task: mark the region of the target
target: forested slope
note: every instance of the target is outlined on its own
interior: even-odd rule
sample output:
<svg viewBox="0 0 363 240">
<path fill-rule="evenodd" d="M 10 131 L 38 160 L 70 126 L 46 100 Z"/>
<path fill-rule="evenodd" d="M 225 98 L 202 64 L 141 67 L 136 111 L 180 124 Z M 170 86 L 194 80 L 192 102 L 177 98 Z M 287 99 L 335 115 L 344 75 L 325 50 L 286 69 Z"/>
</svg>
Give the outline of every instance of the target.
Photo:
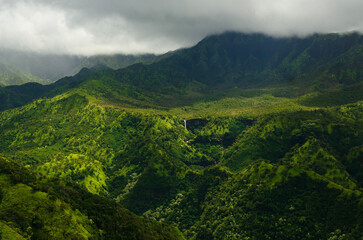
<svg viewBox="0 0 363 240">
<path fill-rule="evenodd" d="M 129 104 L 138 106 L 171 107 L 187 105 L 211 97 L 217 98 L 222 95 L 244 94 L 246 90 L 257 89 L 263 92 L 272 94 L 277 97 L 297 97 L 307 93 L 333 91 L 343 87 L 361 83 L 363 75 L 360 68 L 362 60 L 363 38 L 360 34 L 355 33 L 343 35 L 334 34 L 322 35 L 315 35 L 304 38 L 274 38 L 257 34 L 227 33 L 208 37 L 192 48 L 180 50 L 165 56 L 153 64 L 146 65 L 139 63 L 123 69 L 115 70 L 84 69 L 74 77 L 64 78 L 49 86 L 36 86 L 33 91 L 38 94 L 30 96 L 28 92 L 23 93 L 22 86 L 18 88 L 4 88 L 0 94 L 2 101 L 0 109 L 5 109 L 20 106 L 40 97 L 49 97 L 79 87 L 103 100 L 117 104 Z"/>
<path fill-rule="evenodd" d="M 183 239 L 182 235 L 174 228 L 166 225 L 145 220 L 133 214 L 119 205 L 110 200 L 90 194 L 75 184 L 54 178 L 48 179 L 33 173 L 19 165 L 0 156 L 0 188 L 1 192 L 0 199 L 0 235 L 1 239 L 104 239 Z"/>
</svg>

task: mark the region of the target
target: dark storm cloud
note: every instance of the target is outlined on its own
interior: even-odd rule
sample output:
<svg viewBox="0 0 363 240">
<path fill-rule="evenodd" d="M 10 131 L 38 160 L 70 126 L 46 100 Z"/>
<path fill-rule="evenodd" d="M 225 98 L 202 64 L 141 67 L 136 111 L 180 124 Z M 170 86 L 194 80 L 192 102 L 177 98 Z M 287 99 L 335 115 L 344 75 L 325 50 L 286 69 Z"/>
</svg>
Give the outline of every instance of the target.
<svg viewBox="0 0 363 240">
<path fill-rule="evenodd" d="M 104 0 L 16 0 L 0 0 L 0 46 L 6 48 L 24 49 L 42 52 L 86 54 L 124 52 L 124 53 L 161 52 L 194 44 L 206 35 L 231 30 L 246 32 L 260 32 L 275 36 L 305 35 L 317 32 L 342 32 L 355 30 L 359 31 L 363 30 L 363 2 L 356 0 L 241 0 L 177 0 Z"/>
</svg>

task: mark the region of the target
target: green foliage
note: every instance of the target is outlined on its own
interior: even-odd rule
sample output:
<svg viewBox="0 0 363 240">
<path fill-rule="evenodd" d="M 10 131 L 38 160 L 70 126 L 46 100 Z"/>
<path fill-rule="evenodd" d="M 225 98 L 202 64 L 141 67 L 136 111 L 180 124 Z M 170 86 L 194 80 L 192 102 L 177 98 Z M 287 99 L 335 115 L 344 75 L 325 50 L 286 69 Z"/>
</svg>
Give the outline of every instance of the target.
<svg viewBox="0 0 363 240">
<path fill-rule="evenodd" d="M 316 138 L 329 145 L 335 151 L 338 157 L 346 155 L 350 148 L 357 146 L 361 140 L 362 130 L 360 126 L 362 113 L 360 112 L 361 104 L 357 104 L 336 110 L 327 110 L 301 111 L 290 113 L 273 114 L 259 119 L 254 126 L 243 133 L 232 147 L 225 152 L 225 164 L 231 168 L 237 170 L 247 165 L 252 161 L 262 158 L 275 162 L 286 154 L 295 146 L 300 146 L 306 142 L 309 138 Z M 352 112 L 352 108 L 358 110 L 358 112 Z"/>
<path fill-rule="evenodd" d="M 79 239 L 87 239 L 96 234 L 89 219 L 84 215 L 78 211 L 72 210 L 70 206 L 58 199 L 54 199 L 44 192 L 35 190 L 33 185 L 36 178 L 29 179 L 30 173 L 20 167 L 13 164 L 2 158 L 0 158 L 2 167 L 1 175 L 9 180 L 2 181 L 1 188 L 2 194 L 2 198 L 0 206 L 1 218 L 3 225 L 12 226 L 18 234 L 26 238 L 30 237 L 34 237 L 38 239 L 68 239 L 72 238 Z M 20 175 L 23 171 L 25 174 Z"/>
<path fill-rule="evenodd" d="M 172 116 L 161 110 L 158 115 L 150 111 L 124 110 L 113 107 L 103 107 L 93 103 L 88 97 L 73 91 L 50 99 L 39 100 L 20 108 L 1 113 L 0 132 L 1 136 L 0 151 L 12 162 L 17 161 L 44 176 L 56 177 L 77 183 L 81 186 L 68 186 L 57 180 L 51 182 L 44 180 L 39 186 L 26 186 L 35 179 L 20 168 L 10 171 L 6 164 L 2 167 L 11 177 L 12 184 L 22 184 L 11 195 L 24 191 L 24 198 L 32 199 L 31 204 L 42 200 L 52 207 L 59 198 L 76 219 L 75 225 L 87 230 L 79 230 L 80 236 L 105 236 L 116 238 L 121 236 L 112 230 L 121 226 L 130 217 L 133 223 L 122 228 L 128 234 L 142 234 L 138 229 L 157 227 L 148 222 L 141 226 L 137 217 L 116 206 L 115 200 L 134 212 L 150 219 L 176 225 L 188 238 L 203 239 L 223 239 L 244 238 L 259 239 L 269 237 L 273 239 L 304 239 L 302 233 L 309 232 L 311 238 L 328 238 L 339 228 L 345 236 L 357 236 L 362 224 L 349 219 L 356 219 L 361 209 L 361 166 L 362 121 L 363 117 L 362 102 L 334 108 L 316 110 L 280 111 L 270 114 L 257 114 L 254 118 L 242 116 L 209 116 L 184 128 L 183 117 Z M 30 205 L 25 205 L 17 214 L 24 212 L 24 217 L 10 220 L 25 227 L 7 225 L 24 236 L 29 221 L 35 216 Z M 165 234 L 175 234 L 170 232 L 160 225 L 158 232 Z M 320 207 L 324 201 L 338 209 Z M 299 205 L 300 213 L 285 209 L 287 205 L 296 209 Z M 329 224 L 321 225 L 325 221 L 322 215 L 332 220 Z M 299 198 L 304 199 L 307 209 L 302 208 Z M 345 217 L 340 222 L 337 218 L 338 214 Z M 104 213 L 97 210 L 101 206 L 105 208 Z M 321 216 L 314 212 L 321 208 Z M 99 235 L 95 229 L 104 230 Z M 92 219 L 93 223 L 89 223 L 85 218 Z M 14 205 L 5 205 L 12 210 Z M 98 197 L 86 192 L 96 193 Z M 105 200 L 104 196 L 114 200 Z M 34 195 L 36 191 L 43 193 Z"/>
<path fill-rule="evenodd" d="M 267 110 L 274 105 L 265 106 L 267 101 L 289 103 L 290 107 L 295 107 L 286 98 L 301 96 L 307 93 L 316 92 L 318 97 L 307 98 L 303 104 L 310 106 L 316 106 L 316 100 L 322 99 L 320 105 L 327 106 L 350 103 L 361 99 L 360 91 L 348 87 L 355 84 L 359 85 L 362 81 L 361 61 L 363 38 L 358 34 L 336 35 L 316 35 L 301 39 L 297 38 L 273 38 L 256 34 L 225 33 L 217 36 L 210 36 L 191 48 L 178 51 L 172 54 L 149 61 L 141 56 L 139 60 L 132 56 L 130 62 L 154 62 L 148 65 L 137 64 L 117 70 L 102 68 L 81 69 L 74 77 L 66 77 L 49 86 L 31 85 L 5 88 L 0 91 L 0 110 L 21 106 L 41 97 L 52 97 L 76 88 L 80 91 L 91 96 L 97 103 L 117 106 L 147 108 L 151 107 L 160 109 L 180 107 L 186 107 L 185 111 L 195 108 L 207 108 L 209 104 L 215 105 L 219 113 L 229 114 L 222 108 L 225 106 L 236 110 L 242 105 L 244 109 L 248 105 L 261 105 Z M 119 61 L 118 56 L 105 58 L 100 56 L 85 61 L 84 65 L 101 63 L 114 67 L 118 67 Z M 261 96 L 257 99 L 247 99 L 251 94 L 257 97 L 256 92 Z M 317 94 L 329 90 L 338 90 L 324 95 Z M 346 96 L 338 99 L 334 97 L 341 92 Z M 213 100 L 225 99 L 216 104 Z M 119 56 L 127 62 L 128 57 Z M 345 92 L 355 93 L 349 95 Z M 267 95 L 262 94 L 271 94 L 275 97 Z"/>
<path fill-rule="evenodd" d="M 6 240 L 24 240 L 27 238 L 22 237 L 16 230 L 9 226 L 5 223 L 4 222 L 0 222 L 0 235 L 1 239 Z"/>
<path fill-rule="evenodd" d="M 110 200 L 93 195 L 79 188 L 79 186 L 56 179 L 36 178 L 32 173 L 20 166 L 12 162 L 0 157 L 0 188 L 1 192 L 0 213 L 0 232 L 3 239 L 120 239 L 184 239 L 177 230 L 164 224 L 159 224 L 139 218 L 119 205 Z M 18 178 L 19 174 L 23 174 L 21 178 Z"/>
<path fill-rule="evenodd" d="M 363 84 L 358 84 L 351 86 L 347 87 L 337 90 L 330 91 L 306 97 L 301 100 L 301 104 L 308 106 L 325 107 L 342 105 L 352 103 L 363 100 Z"/>
<path fill-rule="evenodd" d="M 346 164 L 347 169 L 352 176 L 357 180 L 358 185 L 362 188 L 363 186 L 363 170 L 362 172 L 363 166 L 362 160 L 363 158 L 363 145 L 362 145 L 355 147 L 351 148 L 344 162 L 345 166 Z"/>
<path fill-rule="evenodd" d="M 345 229 L 341 231 L 351 239 L 359 239 L 363 225 L 360 216 L 362 212 L 362 194 L 359 190 L 352 194 L 344 193 L 338 188 L 330 187 L 326 180 L 302 169 L 294 169 L 287 165 L 288 172 L 279 170 L 280 166 L 261 161 L 242 171 L 208 193 L 203 206 L 203 212 L 199 221 L 186 233 L 193 239 L 317 239 L 326 239 L 337 229 Z M 283 179 L 271 188 L 270 183 L 275 178 Z"/>
<path fill-rule="evenodd" d="M 356 184 L 350 180 L 350 176 L 346 171 L 342 163 L 337 160 L 332 154 L 327 151 L 330 147 L 325 146 L 315 139 L 310 139 L 294 152 L 288 161 L 291 161 L 298 166 L 303 168 L 310 169 L 319 174 L 334 182 L 339 184 L 347 188 L 356 188 Z"/>
</svg>

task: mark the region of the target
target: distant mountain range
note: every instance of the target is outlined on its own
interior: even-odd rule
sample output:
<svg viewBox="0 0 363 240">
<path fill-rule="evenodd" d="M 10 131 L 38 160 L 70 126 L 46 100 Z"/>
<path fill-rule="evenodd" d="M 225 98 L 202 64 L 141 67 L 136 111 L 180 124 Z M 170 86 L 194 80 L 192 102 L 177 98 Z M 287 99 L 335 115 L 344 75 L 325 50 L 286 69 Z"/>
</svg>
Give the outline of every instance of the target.
<svg viewBox="0 0 363 240">
<path fill-rule="evenodd" d="M 16 69 L 34 77 L 27 79 L 23 78 L 22 81 L 10 81 L 3 77 L 0 78 L 0 82 L 4 85 L 16 85 L 23 84 L 27 82 L 36 82 L 48 84 L 67 76 L 72 76 L 79 72 L 83 67 L 92 68 L 96 66 L 104 66 L 115 70 L 129 66 L 136 63 L 140 63 L 149 64 L 158 61 L 171 53 L 169 53 L 162 55 L 146 54 L 140 55 L 127 55 L 123 54 L 105 55 L 86 56 L 64 55 L 44 54 L 11 50 L 0 49 L 0 63 L 8 66 L 9 68 Z M 0 73 L 2 73 L 3 69 L 0 69 Z M 39 80 L 41 79 L 48 79 L 46 80 Z"/>
<path fill-rule="evenodd" d="M 22 70 L 18 68 L 9 66 L 4 64 L 0 63 L 0 86 L 15 85 L 20 85 L 29 82 L 35 82 L 44 84 L 48 84 L 52 82 L 51 81 L 44 79 L 40 78 Z"/>
</svg>

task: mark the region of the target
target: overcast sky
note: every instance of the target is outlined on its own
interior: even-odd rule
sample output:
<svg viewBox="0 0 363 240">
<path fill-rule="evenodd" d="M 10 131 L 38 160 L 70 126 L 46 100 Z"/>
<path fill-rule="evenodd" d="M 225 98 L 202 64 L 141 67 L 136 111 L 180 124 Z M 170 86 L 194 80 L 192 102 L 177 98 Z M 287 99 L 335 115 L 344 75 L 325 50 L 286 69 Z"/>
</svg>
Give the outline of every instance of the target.
<svg viewBox="0 0 363 240">
<path fill-rule="evenodd" d="M 305 35 L 317 32 L 324 33 L 332 32 L 363 31 L 363 0 L 357 0 L 0 0 L 0 47 L 48 53 L 61 53 L 90 55 L 104 53 L 161 53 L 183 47 L 191 46 L 207 35 L 223 32 L 229 30 L 245 32 L 259 32 L 276 36 Z"/>
</svg>

